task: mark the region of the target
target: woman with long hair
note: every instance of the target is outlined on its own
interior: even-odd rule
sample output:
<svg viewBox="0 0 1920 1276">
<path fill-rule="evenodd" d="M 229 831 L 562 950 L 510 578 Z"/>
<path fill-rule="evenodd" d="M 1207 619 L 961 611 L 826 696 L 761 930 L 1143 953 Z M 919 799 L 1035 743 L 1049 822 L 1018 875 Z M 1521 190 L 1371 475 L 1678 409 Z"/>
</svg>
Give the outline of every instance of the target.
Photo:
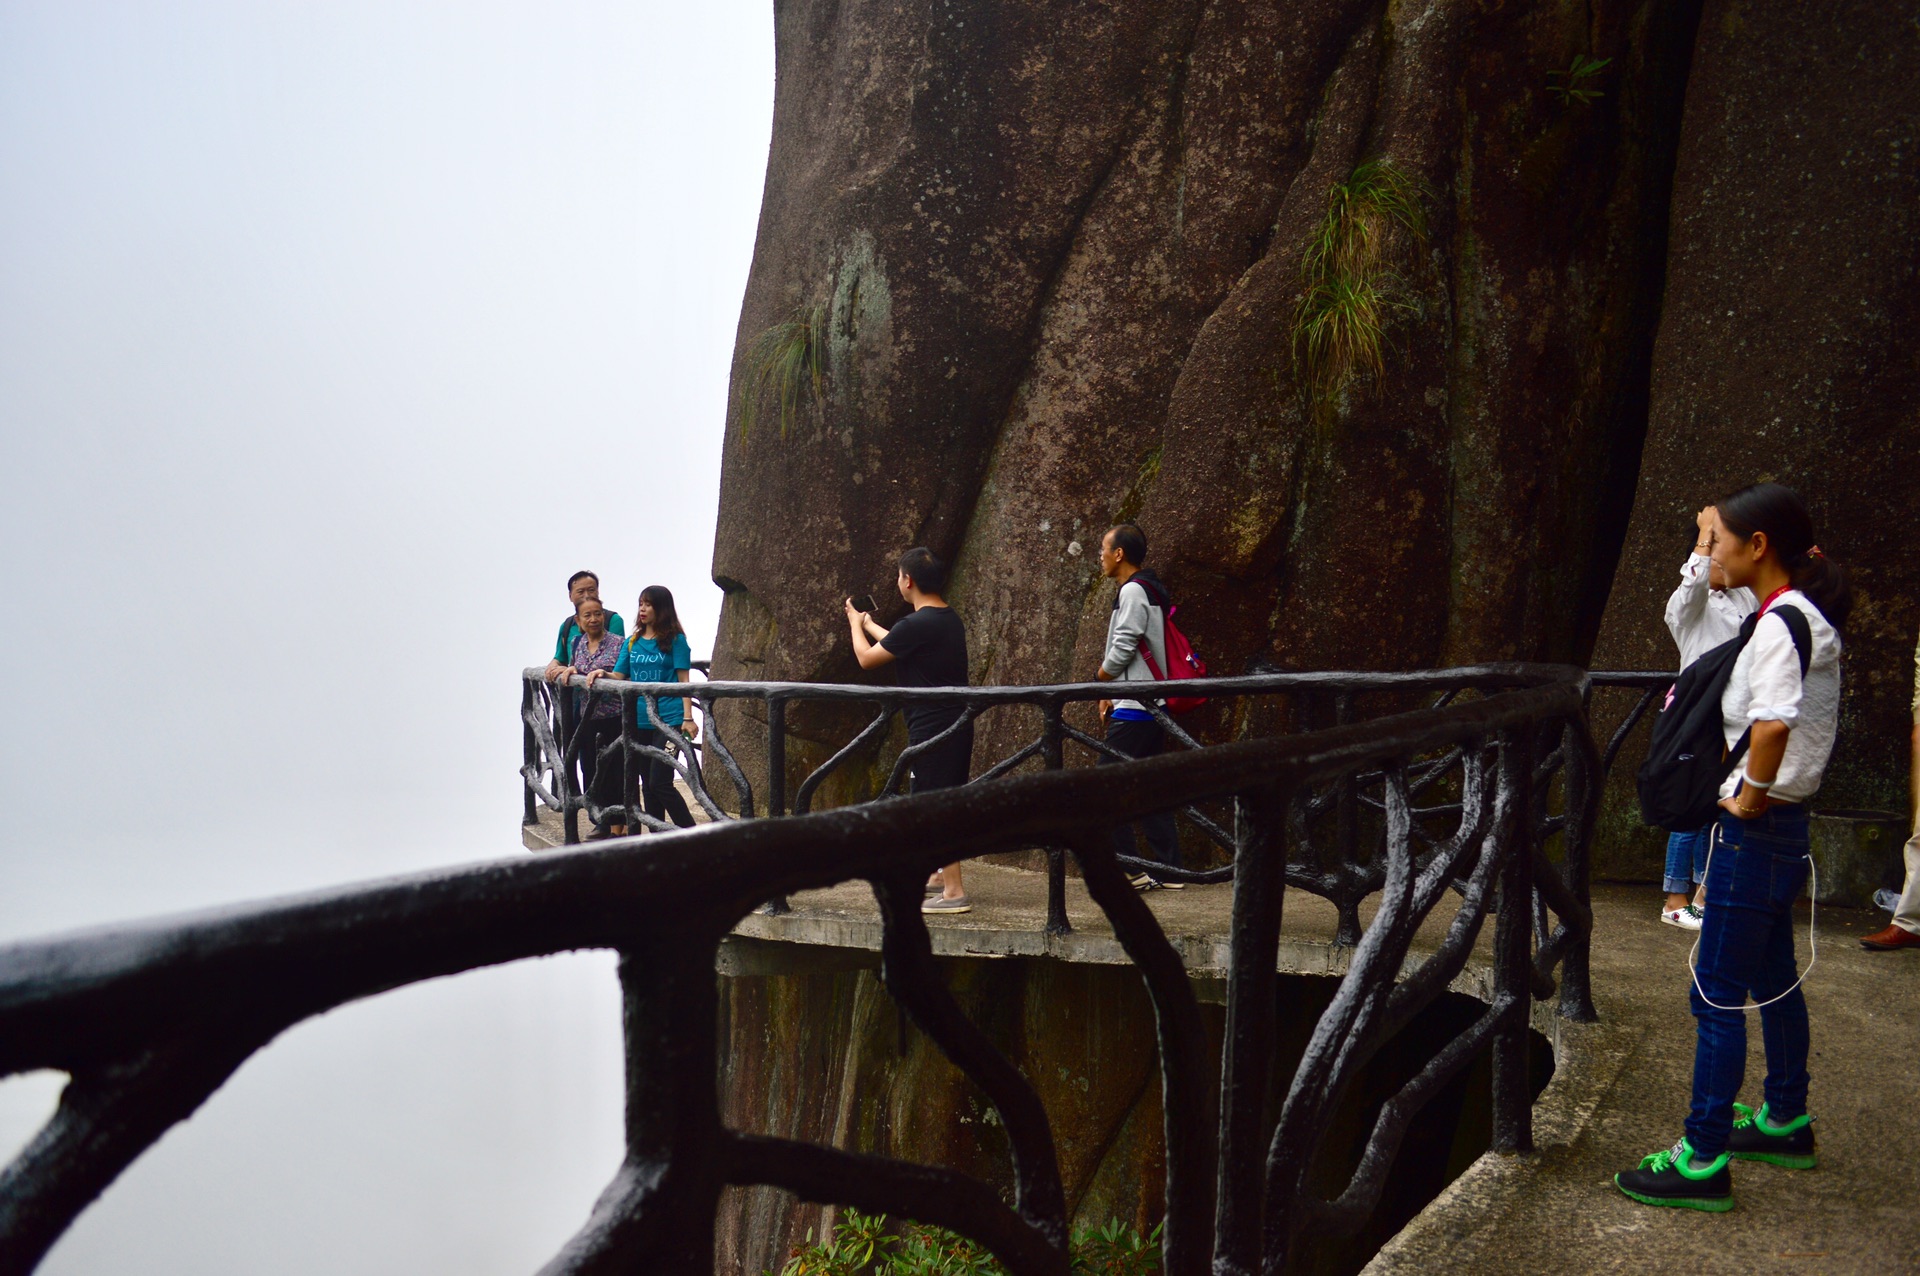
<svg viewBox="0 0 1920 1276">
<path fill-rule="evenodd" d="M 669 589 L 654 584 L 642 590 L 636 608 L 635 633 L 627 639 L 613 668 L 604 675 L 610 679 L 650 683 L 690 682 L 691 673 L 690 650 Z M 670 819 L 678 827 L 690 827 L 695 823 L 685 801 L 674 786 L 675 767 L 663 759 L 644 758 L 640 774 L 644 809 L 656 820 Z M 635 714 L 636 739 L 642 745 L 665 751 L 675 734 L 655 726 L 647 711 L 644 697 L 632 697 L 630 712 Z M 698 725 L 685 709 L 686 700 L 678 696 L 658 699 L 658 721 L 691 740 L 698 738 Z"/>
<path fill-rule="evenodd" d="M 1728 757 L 1746 736 L 1748 746 L 1720 789 L 1722 811 L 1713 829 L 1705 875 L 1706 906 L 1693 959 L 1690 994 L 1697 1035 L 1691 1107 L 1680 1142 L 1614 1177 L 1622 1192 L 1644 1203 L 1716 1211 L 1733 1207 L 1729 1159 L 1763 1161 L 1790 1168 L 1812 1168 L 1817 1160 L 1807 1104 L 1810 1027 L 1795 960 L 1792 908 L 1809 876 L 1808 801 L 1819 787 L 1835 742 L 1841 687 L 1841 633 L 1852 604 L 1844 573 L 1817 545 L 1811 516 L 1794 490 L 1766 482 L 1735 492 L 1717 503 L 1710 553 L 1730 588 L 1749 587 L 1761 601 L 1720 703 Z M 1735 1102 L 1745 1073 L 1748 997 L 1760 1016 L 1767 1065 L 1763 1102 L 1757 1111 Z"/>
</svg>

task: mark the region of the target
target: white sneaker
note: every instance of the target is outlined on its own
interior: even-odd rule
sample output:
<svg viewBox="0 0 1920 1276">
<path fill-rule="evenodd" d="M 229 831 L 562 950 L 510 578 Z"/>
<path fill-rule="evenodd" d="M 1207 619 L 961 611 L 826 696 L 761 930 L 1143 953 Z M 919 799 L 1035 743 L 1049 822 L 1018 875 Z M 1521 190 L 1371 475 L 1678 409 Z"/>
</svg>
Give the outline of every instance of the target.
<svg viewBox="0 0 1920 1276">
<path fill-rule="evenodd" d="M 1700 930 L 1702 923 L 1702 914 L 1699 909 L 1690 904 L 1680 908 L 1664 910 L 1661 915 L 1661 919 L 1664 923 L 1688 930 Z"/>
</svg>

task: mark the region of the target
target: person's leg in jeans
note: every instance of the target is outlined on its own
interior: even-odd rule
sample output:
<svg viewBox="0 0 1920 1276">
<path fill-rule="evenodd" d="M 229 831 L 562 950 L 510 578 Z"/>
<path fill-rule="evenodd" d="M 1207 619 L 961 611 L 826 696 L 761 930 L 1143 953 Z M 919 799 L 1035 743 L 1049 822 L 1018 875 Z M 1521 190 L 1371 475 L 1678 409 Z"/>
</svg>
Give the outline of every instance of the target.
<svg viewBox="0 0 1920 1276">
<path fill-rule="evenodd" d="M 1671 832 L 1668 840 L 1663 882 L 1666 895 L 1665 908 L 1668 912 L 1685 907 L 1691 900 L 1695 883 L 1700 879 L 1697 870 L 1704 863 L 1703 844 L 1709 830 L 1687 830 Z"/>
<path fill-rule="evenodd" d="M 1799 816 L 1801 859 L 1792 858 L 1791 820 L 1771 812 L 1750 824 L 1723 815 L 1707 878 L 1708 896 L 1695 971 L 1697 985 L 1688 990 L 1697 1028 L 1693 1099 L 1685 1130 L 1697 1158 L 1710 1159 L 1724 1151 L 1732 1123 L 1732 1106 L 1744 1079 L 1747 1039 L 1744 1006 L 1749 991 L 1762 1001 L 1793 983 L 1791 904 L 1805 875 L 1804 815 Z M 1777 1064 L 1783 1099 L 1804 1104 L 1805 1010 L 1797 990 L 1781 1001 L 1764 1030 L 1780 1038 L 1767 1040 L 1770 1078 Z M 1768 834 L 1784 823 L 1786 836 Z"/>
<path fill-rule="evenodd" d="M 1768 937 L 1760 979 L 1752 988 L 1755 1002 L 1771 1002 L 1759 1010 L 1767 1070 L 1763 1090 L 1769 1116 L 1775 1124 L 1791 1121 L 1806 1111 L 1808 1084 L 1807 1062 L 1810 1050 L 1810 1025 L 1805 999 L 1799 986 L 1792 910 L 1807 877 L 1807 818 L 1804 811 L 1771 812 L 1762 821 L 1770 825 L 1765 842 L 1774 857 L 1772 889 L 1775 923 Z"/>
<path fill-rule="evenodd" d="M 1131 760 L 1157 756 L 1164 744 L 1164 730 L 1156 720 L 1111 719 L 1104 740 L 1109 746 Z M 1143 817 L 1139 822 L 1155 859 L 1172 867 L 1181 867 L 1181 860 L 1174 814 L 1169 810 Z M 1117 825 L 1113 831 L 1113 849 L 1120 855 L 1137 856 L 1138 848 L 1132 825 Z M 1121 760 L 1101 754 L 1095 765 L 1111 764 Z"/>
<path fill-rule="evenodd" d="M 692 827 L 695 822 L 684 799 L 674 785 L 675 767 L 668 761 L 645 757 L 641 778 L 644 804 L 647 814 L 657 820 L 671 819 L 672 823 L 681 828 Z M 666 734 L 656 729 L 645 733 L 642 743 L 654 748 L 666 748 Z"/>
</svg>

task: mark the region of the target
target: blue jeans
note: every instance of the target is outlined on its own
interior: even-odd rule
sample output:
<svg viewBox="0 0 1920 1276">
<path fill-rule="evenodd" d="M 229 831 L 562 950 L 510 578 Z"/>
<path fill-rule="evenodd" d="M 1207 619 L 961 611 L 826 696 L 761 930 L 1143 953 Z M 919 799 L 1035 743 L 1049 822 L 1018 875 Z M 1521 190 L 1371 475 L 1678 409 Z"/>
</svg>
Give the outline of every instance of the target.
<svg viewBox="0 0 1920 1276">
<path fill-rule="evenodd" d="M 1709 841 L 1713 826 L 1709 825 L 1699 829 L 1670 833 L 1667 849 L 1664 876 L 1664 890 L 1670 894 L 1690 895 L 1694 884 L 1703 880 Z"/>
<path fill-rule="evenodd" d="M 1744 1079 L 1747 1043 L 1746 1012 L 1708 1005 L 1741 1007 L 1750 993 L 1756 1003 L 1778 996 L 1797 981 L 1791 909 L 1808 875 L 1808 818 L 1802 806 L 1775 807 L 1751 822 L 1722 813 L 1706 881 L 1707 897 L 1696 965 L 1698 987 L 1688 992 L 1698 1028 L 1693 1093 L 1685 1134 L 1703 1159 L 1723 1152 L 1731 1129 L 1733 1103 Z M 1808 1086 L 1809 1022 L 1804 998 L 1798 988 L 1759 1010 L 1767 1067 L 1763 1093 L 1772 1119 L 1786 1122 L 1804 1113 Z"/>
</svg>

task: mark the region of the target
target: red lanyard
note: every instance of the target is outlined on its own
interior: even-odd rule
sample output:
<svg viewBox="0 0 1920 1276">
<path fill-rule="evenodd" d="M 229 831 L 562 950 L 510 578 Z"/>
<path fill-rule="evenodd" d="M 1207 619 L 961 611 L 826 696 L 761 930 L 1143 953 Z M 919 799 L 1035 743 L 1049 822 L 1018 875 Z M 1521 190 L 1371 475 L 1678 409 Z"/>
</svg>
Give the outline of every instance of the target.
<svg viewBox="0 0 1920 1276">
<path fill-rule="evenodd" d="M 1763 616 L 1774 602 L 1783 594 L 1787 592 L 1793 587 L 1789 584 L 1781 586 L 1771 593 L 1762 603 L 1757 614 Z"/>
</svg>

